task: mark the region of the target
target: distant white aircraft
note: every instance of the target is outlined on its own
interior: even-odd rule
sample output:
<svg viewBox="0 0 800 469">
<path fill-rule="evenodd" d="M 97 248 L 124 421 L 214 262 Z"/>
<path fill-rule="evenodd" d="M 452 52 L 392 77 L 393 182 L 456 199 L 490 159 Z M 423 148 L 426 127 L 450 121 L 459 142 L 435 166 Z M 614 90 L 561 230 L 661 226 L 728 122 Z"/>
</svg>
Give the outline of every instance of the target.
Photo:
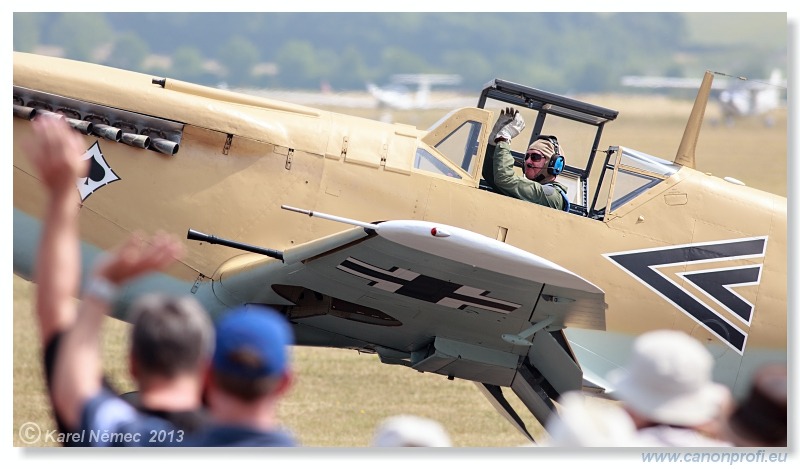
<svg viewBox="0 0 800 469">
<path fill-rule="evenodd" d="M 402 110 L 431 108 L 430 95 L 431 87 L 435 85 L 455 85 L 461 83 L 461 75 L 443 74 L 398 74 L 391 77 L 391 83 L 383 88 L 371 83 L 367 83 L 367 89 L 378 102 L 378 106 Z M 407 85 L 416 86 L 416 91 L 412 91 Z"/>
<path fill-rule="evenodd" d="M 716 72 L 720 77 L 713 82 L 712 89 L 720 91 L 715 95 L 721 107 L 722 116 L 727 125 L 732 125 L 735 119 L 740 117 L 765 115 L 765 123 L 771 126 L 773 122 L 773 117 L 769 115 L 770 111 L 786 106 L 785 96 L 787 83 L 779 69 L 774 69 L 768 79 L 749 79 L 745 77 L 734 77 Z M 646 76 L 624 76 L 621 83 L 625 86 L 647 88 L 674 88 L 697 89 L 700 83 L 699 79 L 670 77 Z"/>
</svg>

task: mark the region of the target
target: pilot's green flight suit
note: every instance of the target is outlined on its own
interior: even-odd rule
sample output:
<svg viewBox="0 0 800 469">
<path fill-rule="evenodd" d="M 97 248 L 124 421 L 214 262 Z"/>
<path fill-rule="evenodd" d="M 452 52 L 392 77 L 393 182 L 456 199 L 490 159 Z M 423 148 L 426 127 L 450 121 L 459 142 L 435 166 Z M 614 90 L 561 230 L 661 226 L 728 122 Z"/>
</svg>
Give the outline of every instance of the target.
<svg viewBox="0 0 800 469">
<path fill-rule="evenodd" d="M 530 180 L 523 176 L 518 176 L 514 170 L 514 159 L 511 152 L 509 142 L 501 141 L 496 144 L 492 158 L 485 158 L 483 168 L 483 178 L 502 193 L 509 196 L 558 209 L 563 211 L 565 207 L 565 195 L 567 191 L 565 186 L 555 181 L 543 184 Z"/>
</svg>

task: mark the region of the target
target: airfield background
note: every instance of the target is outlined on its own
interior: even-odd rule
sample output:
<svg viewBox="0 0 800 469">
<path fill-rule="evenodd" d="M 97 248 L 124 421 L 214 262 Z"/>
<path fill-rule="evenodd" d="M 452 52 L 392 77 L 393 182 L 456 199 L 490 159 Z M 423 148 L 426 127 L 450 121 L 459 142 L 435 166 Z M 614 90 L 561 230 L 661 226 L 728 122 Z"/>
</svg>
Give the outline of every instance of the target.
<svg viewBox="0 0 800 469">
<path fill-rule="evenodd" d="M 781 14 L 527 14 L 366 14 L 325 22 L 322 14 L 14 14 L 14 49 L 63 56 L 129 68 L 147 73 L 216 85 L 223 80 L 231 86 L 296 87 L 319 91 L 324 79 L 334 92 L 348 90 L 366 95 L 364 79 L 378 82 L 394 73 L 460 73 L 466 80 L 454 92 L 476 99 L 483 84 L 496 76 L 558 93 L 571 93 L 596 104 L 620 110 L 620 117 L 605 129 L 603 145 L 621 144 L 672 160 L 675 155 L 695 93 L 621 95 L 615 77 L 633 73 L 668 74 L 670 70 L 699 78 L 706 67 L 739 75 L 750 73 L 764 77 L 771 68 L 787 66 L 786 17 Z M 376 356 L 341 350 L 295 348 L 294 360 L 298 375 L 297 385 L 281 408 L 281 419 L 308 446 L 366 447 L 376 424 L 389 415 L 408 413 L 436 419 L 450 432 L 455 446 L 508 447 L 527 443 L 491 406 L 471 383 L 380 364 Z M 787 114 L 784 108 L 777 113 L 774 127 L 765 128 L 759 119 L 744 120 L 733 127 L 704 125 L 697 151 L 699 170 L 740 179 L 749 185 L 786 196 Z M 32 421 L 44 429 L 54 429 L 43 384 L 32 302 L 35 286 L 15 276 L 13 282 L 13 446 L 28 447 L 19 438 L 20 425 Z M 122 390 L 134 389 L 126 370 L 127 324 L 108 318 L 105 327 L 104 362 L 111 380 Z M 394 111 L 392 119 L 426 129 L 448 111 L 443 109 Z M 330 108 L 337 111 L 376 119 L 381 111 L 369 105 L 364 108 Z M 237 69 L 225 61 L 248 50 L 253 59 L 249 66 Z M 536 436 L 543 432 L 532 419 L 525 422 Z M 231 70 L 238 70 L 255 82 L 246 82 Z M 752 170 L 753 158 L 759 158 L 758 172 Z M 710 105 L 706 118 L 713 118 L 716 110 Z"/>
<path fill-rule="evenodd" d="M 749 77 L 766 77 L 773 68 L 787 68 L 787 14 L 749 12 L 739 13 L 244 13 L 14 13 L 14 51 L 51 54 L 209 85 L 304 89 L 364 90 L 366 82 L 382 83 L 397 73 L 454 73 L 464 77 L 459 89 L 475 95 L 484 83 L 497 77 L 557 93 L 621 91 L 620 78 L 625 75 L 650 75 L 699 78 L 708 69 Z"/>
</svg>

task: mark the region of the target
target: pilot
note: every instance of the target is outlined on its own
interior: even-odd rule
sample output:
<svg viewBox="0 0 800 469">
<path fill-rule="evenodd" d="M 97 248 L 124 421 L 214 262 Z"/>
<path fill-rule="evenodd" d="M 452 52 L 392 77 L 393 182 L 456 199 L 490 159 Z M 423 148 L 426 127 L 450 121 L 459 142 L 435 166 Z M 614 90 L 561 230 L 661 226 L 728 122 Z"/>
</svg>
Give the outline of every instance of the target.
<svg viewBox="0 0 800 469">
<path fill-rule="evenodd" d="M 514 160 L 510 147 L 511 139 L 518 135 L 525 127 L 525 123 L 519 112 L 509 107 L 502 111 L 492 131 L 495 147 L 492 157 L 485 160 L 483 170 L 483 177 L 501 193 L 520 199 L 562 210 L 568 211 L 567 187 L 555 181 L 564 166 L 564 159 L 561 153 L 557 138 L 553 136 L 541 135 L 528 147 L 525 157 L 523 169 L 524 178 L 514 172 Z"/>
</svg>

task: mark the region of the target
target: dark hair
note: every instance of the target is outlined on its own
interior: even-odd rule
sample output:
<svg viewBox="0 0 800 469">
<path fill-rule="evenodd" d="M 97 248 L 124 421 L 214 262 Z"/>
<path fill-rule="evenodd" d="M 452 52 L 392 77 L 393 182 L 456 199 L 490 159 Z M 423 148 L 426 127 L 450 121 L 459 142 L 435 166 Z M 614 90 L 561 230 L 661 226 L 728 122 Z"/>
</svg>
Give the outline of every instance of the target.
<svg viewBox="0 0 800 469">
<path fill-rule="evenodd" d="M 131 354 L 141 371 L 148 374 L 171 378 L 181 373 L 194 372 L 205 362 L 210 359 L 214 342 L 214 330 L 210 318 L 202 306 L 191 297 L 175 297 L 153 294 L 138 298 L 131 307 L 131 317 L 134 324 L 131 337 Z"/>
<path fill-rule="evenodd" d="M 257 399 L 275 392 L 279 386 L 282 375 L 278 376 L 270 376 L 258 378 L 251 378 L 224 372 L 214 369 L 212 374 L 212 378 L 217 387 L 226 393 L 240 400 L 247 402 L 251 402 Z M 236 361 L 241 357 L 229 357 L 229 360 Z M 242 357 L 247 362 L 251 358 Z"/>
<path fill-rule="evenodd" d="M 787 441 L 787 370 L 785 365 L 781 364 L 762 365 L 755 373 L 748 396 L 739 403 L 729 420 L 730 427 L 739 437 L 754 442 L 753 446 L 785 446 Z"/>
</svg>

